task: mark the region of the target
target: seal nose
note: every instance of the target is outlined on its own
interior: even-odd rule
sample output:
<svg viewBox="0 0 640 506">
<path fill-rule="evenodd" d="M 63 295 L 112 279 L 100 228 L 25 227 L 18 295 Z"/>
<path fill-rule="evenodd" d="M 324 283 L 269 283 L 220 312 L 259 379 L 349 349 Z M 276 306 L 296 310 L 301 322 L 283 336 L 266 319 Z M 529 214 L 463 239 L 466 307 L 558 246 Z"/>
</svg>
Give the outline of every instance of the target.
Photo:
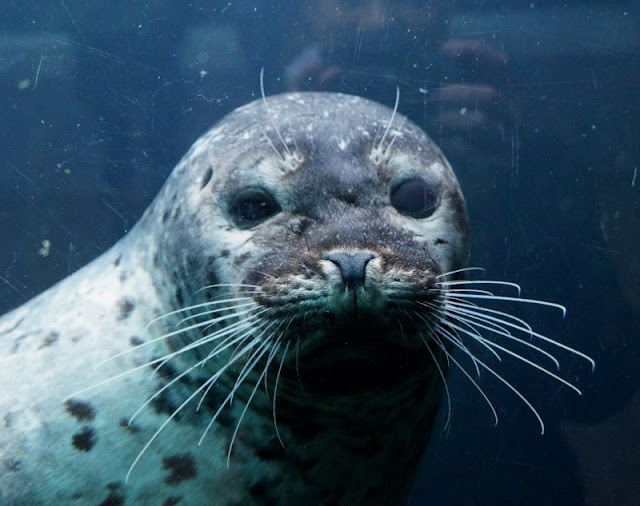
<svg viewBox="0 0 640 506">
<path fill-rule="evenodd" d="M 360 286 L 364 286 L 366 264 L 376 256 L 369 252 L 358 252 L 353 254 L 344 252 L 332 252 L 325 255 L 323 259 L 330 261 L 338 267 L 342 276 L 342 280 L 347 289 L 352 291 Z"/>
</svg>

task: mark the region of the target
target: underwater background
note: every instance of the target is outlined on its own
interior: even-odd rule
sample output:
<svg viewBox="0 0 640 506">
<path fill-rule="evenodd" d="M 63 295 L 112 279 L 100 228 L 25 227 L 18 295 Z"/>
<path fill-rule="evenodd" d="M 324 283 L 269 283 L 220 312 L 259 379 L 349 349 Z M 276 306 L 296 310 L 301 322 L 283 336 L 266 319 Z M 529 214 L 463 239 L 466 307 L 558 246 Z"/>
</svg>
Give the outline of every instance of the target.
<svg viewBox="0 0 640 506">
<path fill-rule="evenodd" d="M 293 90 L 326 90 L 361 95 L 392 107 L 399 87 L 399 110 L 425 129 L 444 151 L 458 175 L 467 200 L 472 227 L 472 265 L 486 268 L 486 278 L 517 282 L 526 297 L 555 301 L 568 307 L 567 317 L 550 310 L 516 308 L 538 330 L 594 357 L 595 371 L 581 358 L 560 354 L 560 375 L 583 390 L 581 396 L 520 363 L 504 361 L 500 369 L 527 397 L 546 421 L 544 436 L 528 408 L 502 384 L 481 375 L 480 381 L 499 413 L 498 426 L 478 392 L 454 366 L 450 370 L 451 418 L 448 424 L 446 401 L 409 502 L 415 505 L 640 504 L 640 110 L 640 1 L 337 0 L 279 1 L 176 1 L 2 0 L 0 10 L 0 314 L 18 306 L 102 253 L 133 226 L 179 159 L 197 137 L 227 112 L 260 96 L 259 74 L 264 69 L 267 95 Z"/>
</svg>

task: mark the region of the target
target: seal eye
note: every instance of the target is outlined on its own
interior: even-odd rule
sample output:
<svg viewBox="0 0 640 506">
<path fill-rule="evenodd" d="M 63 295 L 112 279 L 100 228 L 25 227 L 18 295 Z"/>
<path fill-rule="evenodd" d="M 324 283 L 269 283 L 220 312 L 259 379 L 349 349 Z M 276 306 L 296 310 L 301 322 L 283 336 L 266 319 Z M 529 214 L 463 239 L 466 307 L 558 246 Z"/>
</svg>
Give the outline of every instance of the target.
<svg viewBox="0 0 640 506">
<path fill-rule="evenodd" d="M 260 188 L 246 188 L 234 197 L 229 207 L 229 212 L 235 224 L 241 228 L 251 228 L 266 220 L 280 211 L 280 207 L 272 196 L 264 190 Z"/>
<path fill-rule="evenodd" d="M 439 195 L 437 191 L 437 187 L 428 183 L 420 178 L 416 177 L 411 179 L 405 180 L 393 188 L 391 192 L 390 199 L 391 205 L 399 212 L 404 215 L 420 219 L 426 218 L 432 215 L 435 211 L 439 204 Z"/>
</svg>

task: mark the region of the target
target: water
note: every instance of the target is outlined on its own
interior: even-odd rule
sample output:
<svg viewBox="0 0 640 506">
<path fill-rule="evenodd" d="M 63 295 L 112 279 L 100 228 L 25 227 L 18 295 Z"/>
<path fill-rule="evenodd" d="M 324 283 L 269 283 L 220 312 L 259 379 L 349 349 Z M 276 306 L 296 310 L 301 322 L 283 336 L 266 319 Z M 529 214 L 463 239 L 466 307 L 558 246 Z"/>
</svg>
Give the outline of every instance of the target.
<svg viewBox="0 0 640 506">
<path fill-rule="evenodd" d="M 362 95 L 393 106 L 397 86 L 400 90 L 399 110 L 424 127 L 448 155 L 466 193 L 473 229 L 472 264 L 486 267 L 489 277 L 519 282 L 526 296 L 558 301 L 569 307 L 566 319 L 545 311 L 526 312 L 527 318 L 547 333 L 593 356 L 598 364 L 594 373 L 581 361 L 563 356 L 561 374 L 584 390 L 582 398 L 516 363 L 505 364 L 510 376 L 542 413 L 548 430 L 542 437 L 529 410 L 499 384 L 484 383 L 499 410 L 500 424 L 494 429 L 490 410 L 460 372 L 451 370 L 452 419 L 445 431 L 444 413 L 421 470 L 411 504 L 604 504 L 637 504 L 640 500 L 640 442 L 637 434 L 640 291 L 640 188 L 635 180 L 640 157 L 638 1 L 591 2 L 409 1 L 167 2 L 123 3 L 107 7 L 95 2 L 69 0 L 46 3 L 32 1 L 6 2 L 0 9 L 0 237 L 0 313 L 20 304 L 97 256 L 130 229 L 193 140 L 225 113 L 259 96 L 259 73 L 263 67 L 268 95 L 292 89 L 332 90 Z"/>
</svg>

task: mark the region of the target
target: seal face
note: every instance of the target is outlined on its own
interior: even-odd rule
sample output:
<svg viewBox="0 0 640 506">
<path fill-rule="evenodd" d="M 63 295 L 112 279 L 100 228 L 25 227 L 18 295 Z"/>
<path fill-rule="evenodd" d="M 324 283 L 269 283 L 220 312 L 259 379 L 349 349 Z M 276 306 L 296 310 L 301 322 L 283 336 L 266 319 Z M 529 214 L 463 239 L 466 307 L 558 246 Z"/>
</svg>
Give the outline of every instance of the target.
<svg viewBox="0 0 640 506">
<path fill-rule="evenodd" d="M 492 352 L 510 351 L 483 338 L 476 329 L 481 328 L 554 358 L 526 340 L 539 335 L 517 317 L 463 303 L 465 298 L 489 298 L 485 290 L 456 289 L 468 255 L 468 224 L 463 196 L 451 168 L 436 145 L 414 124 L 384 106 L 356 97 L 322 92 L 273 96 L 237 109 L 200 138 L 175 168 L 161 192 L 134 229 L 108 252 L 74 275 L 0 320 L 1 412 L 4 427 L 0 434 L 0 503 L 13 504 L 401 504 L 406 499 L 444 390 L 443 378 L 454 346 L 470 357 L 474 367 L 494 371 L 472 355 L 460 336 L 468 335 Z"/>
</svg>

